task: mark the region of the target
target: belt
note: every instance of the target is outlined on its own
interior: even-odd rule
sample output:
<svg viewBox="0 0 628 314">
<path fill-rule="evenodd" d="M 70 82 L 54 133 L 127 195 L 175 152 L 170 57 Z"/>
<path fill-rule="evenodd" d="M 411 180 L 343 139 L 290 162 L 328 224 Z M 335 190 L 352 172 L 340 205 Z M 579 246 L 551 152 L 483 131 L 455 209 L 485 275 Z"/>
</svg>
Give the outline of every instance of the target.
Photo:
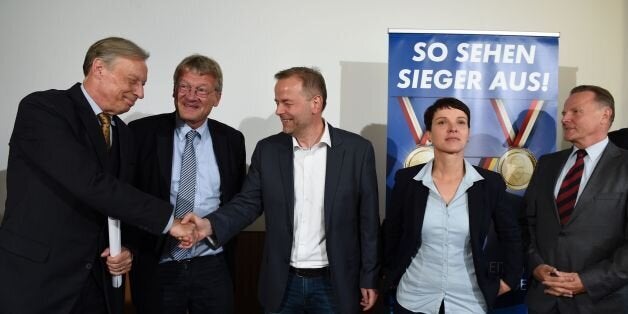
<svg viewBox="0 0 628 314">
<path fill-rule="evenodd" d="M 309 278 L 326 276 L 329 272 L 329 267 L 317 268 L 297 268 L 290 266 L 290 272 L 299 277 Z"/>
</svg>

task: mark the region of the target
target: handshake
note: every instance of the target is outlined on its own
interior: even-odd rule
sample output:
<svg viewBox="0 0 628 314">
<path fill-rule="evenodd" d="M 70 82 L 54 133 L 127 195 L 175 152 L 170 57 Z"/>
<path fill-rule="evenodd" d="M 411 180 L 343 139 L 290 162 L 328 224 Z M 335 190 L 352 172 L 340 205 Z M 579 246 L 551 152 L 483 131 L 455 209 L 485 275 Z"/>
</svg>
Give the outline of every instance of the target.
<svg viewBox="0 0 628 314">
<path fill-rule="evenodd" d="M 207 218 L 202 218 L 192 213 L 188 213 L 182 218 L 175 218 L 169 232 L 171 236 L 179 241 L 179 247 L 185 249 L 190 248 L 198 242 L 212 235 L 213 231 L 210 222 Z"/>
</svg>

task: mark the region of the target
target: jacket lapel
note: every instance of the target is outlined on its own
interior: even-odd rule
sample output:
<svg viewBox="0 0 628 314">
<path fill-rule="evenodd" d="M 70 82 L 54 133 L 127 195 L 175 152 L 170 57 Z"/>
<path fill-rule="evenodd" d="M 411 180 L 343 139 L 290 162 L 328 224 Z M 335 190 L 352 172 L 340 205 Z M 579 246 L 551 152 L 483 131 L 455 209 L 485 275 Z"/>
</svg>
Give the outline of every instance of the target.
<svg viewBox="0 0 628 314">
<path fill-rule="evenodd" d="M 618 163 L 613 160 L 619 156 L 621 156 L 615 145 L 609 142 L 603 152 L 598 162 L 584 188 L 577 202 L 573 212 L 567 224 L 574 220 L 579 214 L 587 208 L 587 203 L 593 200 L 594 196 L 599 193 L 599 187 L 603 185 L 598 182 L 608 180 L 610 170 L 611 173 L 613 169 L 608 169 L 608 165 L 612 165 Z"/>
<path fill-rule="evenodd" d="M 293 232 L 294 228 L 294 169 L 292 137 L 284 133 L 282 133 L 279 139 L 279 148 L 277 151 L 278 157 L 276 166 L 279 171 L 280 181 L 280 185 L 283 189 L 285 200 L 287 216 L 286 217 L 289 231 Z"/>
<path fill-rule="evenodd" d="M 161 175 L 160 181 L 164 183 L 159 186 L 161 186 L 160 193 L 162 193 L 161 197 L 165 199 L 169 199 L 172 177 L 172 165 L 173 155 L 174 133 L 176 117 L 174 113 L 172 113 L 171 118 L 166 121 L 167 125 L 164 125 L 156 135 L 156 149 L 158 161 L 159 172 Z"/>
<path fill-rule="evenodd" d="M 85 98 L 79 84 L 77 82 L 70 90 L 70 96 L 74 101 L 76 105 L 79 118 L 88 136 L 97 155 L 98 160 L 103 168 L 106 168 L 107 158 L 106 144 L 98 120 L 86 98 Z"/>
<path fill-rule="evenodd" d="M 344 158 L 345 150 L 342 139 L 336 132 L 334 128 L 328 124 L 332 146 L 327 148 L 326 171 L 325 175 L 324 202 L 325 230 L 326 234 L 329 234 L 329 226 L 331 226 L 331 215 L 334 208 L 335 201 L 334 200 L 341 175 L 342 167 Z"/>
</svg>

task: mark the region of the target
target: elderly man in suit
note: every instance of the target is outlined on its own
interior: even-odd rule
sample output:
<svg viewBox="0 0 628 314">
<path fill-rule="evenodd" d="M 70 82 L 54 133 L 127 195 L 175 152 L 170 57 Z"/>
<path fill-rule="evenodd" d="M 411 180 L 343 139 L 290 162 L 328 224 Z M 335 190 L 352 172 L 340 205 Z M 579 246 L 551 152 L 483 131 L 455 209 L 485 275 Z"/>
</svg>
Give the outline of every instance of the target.
<svg viewBox="0 0 628 314">
<path fill-rule="evenodd" d="M 76 84 L 68 90 L 51 90 L 33 93 L 22 100 L 19 106 L 11 139 L 7 173 L 7 191 L 6 212 L 0 230 L 0 313 L 121 313 L 122 289 L 112 289 L 111 275 L 119 275 L 129 271 L 131 256 L 127 249 L 115 257 L 110 256 L 107 246 L 107 216 L 116 218 L 154 234 L 169 232 L 179 238 L 193 232 L 193 225 L 184 225 L 172 217 L 172 208 L 169 203 L 139 191 L 126 182 L 131 180 L 135 163 L 131 135 L 125 124 L 117 115 L 128 111 L 138 98 L 143 98 L 143 87 L 147 77 L 146 60 L 149 54 L 132 42 L 122 38 L 110 37 L 94 43 L 87 52 L 83 67 L 85 78 L 82 84 Z M 194 239 L 188 236 L 185 247 L 189 247 Z"/>
<path fill-rule="evenodd" d="M 584 85 L 573 88 L 564 105 L 562 123 L 565 139 L 573 144 L 572 148 L 541 157 L 525 196 L 529 245 L 527 251 L 529 266 L 533 273 L 533 278 L 528 290 L 527 303 L 530 313 L 628 313 L 628 152 L 618 148 L 608 140 L 607 134 L 614 117 L 614 101 L 612 95 L 606 90 L 598 86 Z"/>
<path fill-rule="evenodd" d="M 276 112 L 283 126 L 283 132 L 261 140 L 256 146 L 242 191 L 230 203 L 202 219 L 193 219 L 204 235 L 213 233 L 213 240 L 221 245 L 264 212 L 266 230 L 264 250 L 259 285 L 259 299 L 268 313 L 354 313 L 371 308 L 378 296 L 375 289 L 379 266 L 378 255 L 378 235 L 379 221 L 374 152 L 371 143 L 359 136 L 333 127 L 321 117 L 326 104 L 326 90 L 323 77 L 316 69 L 297 67 L 277 72 L 275 90 Z"/>
<path fill-rule="evenodd" d="M 222 94 L 223 78 L 219 64 L 210 58 L 200 55 L 191 55 L 181 61 L 174 72 L 174 83 L 173 94 L 176 112 L 147 117 L 134 121 L 129 124 L 135 135 L 138 151 L 137 159 L 138 163 L 135 184 L 138 188 L 171 203 L 178 210 L 186 202 L 191 203 L 190 209 L 198 215 L 204 216 L 217 209 L 219 205 L 228 201 L 240 190 L 246 171 L 244 138 L 241 132 L 208 117 L 214 107 L 218 106 Z M 136 232 L 134 237 L 139 246 L 133 262 L 131 276 L 133 301 L 139 313 L 153 314 L 164 313 L 213 313 L 227 314 L 233 312 L 233 286 L 226 258 L 231 252 L 226 251 L 230 247 L 212 249 L 203 241 L 181 254 L 172 254 L 171 241 L 165 236 L 155 236 L 146 232 Z M 190 171 L 192 183 L 186 182 L 186 153 L 188 148 L 194 152 L 194 171 Z M 185 186 L 194 186 L 194 193 L 189 194 L 190 200 L 185 199 Z M 187 148 L 186 134 L 196 134 Z"/>
</svg>

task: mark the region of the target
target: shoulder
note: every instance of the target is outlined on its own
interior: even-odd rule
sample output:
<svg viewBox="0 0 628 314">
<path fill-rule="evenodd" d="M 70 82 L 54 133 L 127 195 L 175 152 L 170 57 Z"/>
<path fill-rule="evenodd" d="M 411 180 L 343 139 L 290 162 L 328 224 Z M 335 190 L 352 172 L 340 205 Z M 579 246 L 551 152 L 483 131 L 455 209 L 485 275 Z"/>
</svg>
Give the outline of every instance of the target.
<svg viewBox="0 0 628 314">
<path fill-rule="evenodd" d="M 155 126 L 166 123 L 174 123 L 174 117 L 173 113 L 166 113 L 162 114 L 154 115 L 137 119 L 130 122 L 127 124 L 133 128 L 144 128 L 148 127 Z"/>
<path fill-rule="evenodd" d="M 426 164 L 420 164 L 413 166 L 399 169 L 395 174 L 395 180 L 402 181 L 410 180 L 411 179 L 415 177 L 421 170 L 425 165 Z"/>
<path fill-rule="evenodd" d="M 212 134 L 216 134 L 221 135 L 232 137 L 243 137 L 243 134 L 238 130 L 226 124 L 216 120 L 212 119 L 208 119 L 208 126 Z"/>
<path fill-rule="evenodd" d="M 332 145 L 332 147 L 337 144 L 349 145 L 355 148 L 371 148 L 372 150 L 372 145 L 370 141 L 363 137 L 355 133 L 341 129 L 333 127 L 329 125 L 329 129 Z"/>
</svg>

